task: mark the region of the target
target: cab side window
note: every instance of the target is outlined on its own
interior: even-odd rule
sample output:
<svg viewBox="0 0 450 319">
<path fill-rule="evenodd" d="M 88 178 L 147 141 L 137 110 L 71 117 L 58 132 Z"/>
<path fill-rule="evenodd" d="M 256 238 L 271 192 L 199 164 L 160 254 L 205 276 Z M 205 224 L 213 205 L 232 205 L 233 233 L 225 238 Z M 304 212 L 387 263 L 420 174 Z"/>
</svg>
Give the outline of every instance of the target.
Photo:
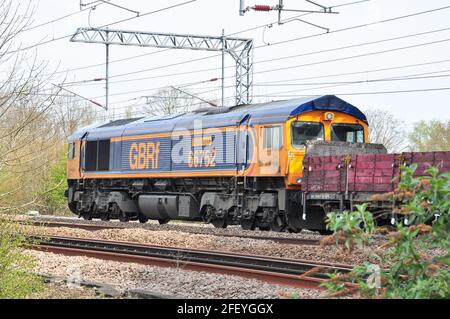
<svg viewBox="0 0 450 319">
<path fill-rule="evenodd" d="M 332 141 L 352 142 L 355 143 L 364 143 L 364 128 L 360 125 L 348 124 L 344 124 L 338 123 L 340 124 L 333 124 L 331 127 L 332 135 L 331 137 Z"/>
<path fill-rule="evenodd" d="M 109 171 L 110 151 L 110 140 L 108 139 L 106 140 L 95 140 L 86 142 L 85 155 L 85 171 Z"/>
<path fill-rule="evenodd" d="M 282 133 L 281 126 L 269 126 L 263 128 L 263 148 L 266 149 L 280 149 L 282 145 Z"/>
<path fill-rule="evenodd" d="M 76 144 L 74 143 L 69 143 L 68 148 L 68 159 L 70 160 L 74 160 L 72 159 L 76 158 Z"/>
</svg>

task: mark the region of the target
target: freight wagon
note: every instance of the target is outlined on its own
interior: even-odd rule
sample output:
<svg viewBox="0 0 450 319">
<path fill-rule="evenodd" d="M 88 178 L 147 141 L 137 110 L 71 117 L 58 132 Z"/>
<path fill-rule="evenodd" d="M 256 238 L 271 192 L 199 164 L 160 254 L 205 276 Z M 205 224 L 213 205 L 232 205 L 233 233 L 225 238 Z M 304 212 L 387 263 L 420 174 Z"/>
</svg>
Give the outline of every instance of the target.
<svg viewBox="0 0 450 319">
<path fill-rule="evenodd" d="M 427 176 L 426 170 L 431 166 L 437 167 L 440 173 L 450 172 L 450 152 L 408 152 L 396 154 L 364 154 L 358 151 L 338 156 L 334 155 L 320 156 L 310 154 L 305 157 L 303 167 L 304 171 L 301 189 L 303 202 L 310 206 L 319 206 L 325 212 L 349 210 L 353 211 L 353 205 L 365 202 L 370 202 L 369 210 L 378 217 L 378 225 L 390 223 L 396 219 L 393 208 L 395 203 L 376 200 L 376 194 L 387 194 L 396 190 L 400 181 L 401 171 L 402 166 L 418 165 L 413 176 Z M 330 150 L 331 145 L 328 145 L 328 153 L 340 154 L 339 150 Z M 315 147 L 314 142 L 308 147 Z M 308 213 L 305 208 L 303 214 Z"/>
</svg>

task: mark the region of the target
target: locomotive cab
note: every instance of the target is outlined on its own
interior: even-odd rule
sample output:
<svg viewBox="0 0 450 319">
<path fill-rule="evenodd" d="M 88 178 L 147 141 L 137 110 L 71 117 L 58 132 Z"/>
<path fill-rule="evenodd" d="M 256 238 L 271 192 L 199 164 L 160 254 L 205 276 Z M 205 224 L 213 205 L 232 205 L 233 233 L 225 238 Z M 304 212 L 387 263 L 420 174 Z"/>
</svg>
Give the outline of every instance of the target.
<svg viewBox="0 0 450 319">
<path fill-rule="evenodd" d="M 291 187 L 298 187 L 302 180 L 303 172 L 303 162 L 307 149 L 307 143 L 313 141 L 337 142 L 360 143 L 368 143 L 368 124 L 351 115 L 340 112 L 310 111 L 312 112 L 303 113 L 287 121 L 286 126 L 288 146 L 288 167 L 287 184 Z"/>
<path fill-rule="evenodd" d="M 80 178 L 80 159 L 81 155 L 80 148 L 80 141 L 78 140 L 71 140 L 73 141 L 69 141 L 68 145 L 67 166 L 67 176 L 68 180 L 76 180 Z"/>
</svg>

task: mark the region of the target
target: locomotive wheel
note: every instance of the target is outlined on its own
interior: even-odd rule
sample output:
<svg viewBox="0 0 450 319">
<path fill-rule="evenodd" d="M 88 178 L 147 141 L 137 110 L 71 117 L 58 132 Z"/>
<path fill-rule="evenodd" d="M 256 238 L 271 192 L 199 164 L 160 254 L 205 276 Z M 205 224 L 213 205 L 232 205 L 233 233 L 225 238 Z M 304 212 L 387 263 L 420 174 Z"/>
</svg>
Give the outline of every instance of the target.
<svg viewBox="0 0 450 319">
<path fill-rule="evenodd" d="M 171 220 L 169 219 L 159 219 L 158 221 L 160 225 L 166 224 Z"/>
<path fill-rule="evenodd" d="M 110 219 L 108 214 L 102 214 L 100 217 L 101 220 L 104 221 L 109 221 Z"/>
<path fill-rule="evenodd" d="M 90 210 L 82 214 L 83 219 L 89 221 L 93 219 L 93 216 L 95 216 L 97 212 L 97 207 L 96 203 L 93 203 L 91 206 Z"/>
<path fill-rule="evenodd" d="M 226 218 L 223 218 L 219 219 L 217 218 L 211 221 L 211 222 L 215 228 L 226 228 L 227 226 L 227 222 Z"/>
<path fill-rule="evenodd" d="M 291 233 L 297 233 L 301 232 L 302 229 L 300 228 L 289 226 L 288 227 L 288 231 Z"/>
<path fill-rule="evenodd" d="M 242 229 L 247 230 L 255 230 L 255 228 L 256 228 L 254 219 L 243 219 L 240 224 Z"/>
<path fill-rule="evenodd" d="M 269 226 L 263 225 L 265 226 L 259 226 L 259 230 L 264 231 L 268 231 L 272 228 Z"/>
<path fill-rule="evenodd" d="M 119 221 L 122 222 L 128 222 L 129 220 L 128 216 L 122 214 L 120 215 L 119 216 Z"/>
<path fill-rule="evenodd" d="M 70 202 L 68 205 L 69 208 L 72 213 L 77 214 L 77 202 Z"/>
<path fill-rule="evenodd" d="M 275 221 L 271 223 L 270 228 L 272 231 L 277 232 L 284 232 L 286 230 L 286 226 L 285 224 L 279 225 L 277 225 L 279 224 Z"/>
<path fill-rule="evenodd" d="M 88 221 L 92 220 L 92 214 L 90 213 L 86 213 L 82 215 L 82 217 L 84 220 L 88 220 Z"/>
<path fill-rule="evenodd" d="M 148 218 L 142 215 L 139 215 L 138 219 L 140 223 L 144 224 L 145 223 L 148 221 Z"/>
<path fill-rule="evenodd" d="M 279 214 L 278 216 L 276 216 L 274 220 L 271 222 L 270 227 L 271 230 L 277 232 L 284 232 L 286 229 L 286 224 Z"/>
</svg>

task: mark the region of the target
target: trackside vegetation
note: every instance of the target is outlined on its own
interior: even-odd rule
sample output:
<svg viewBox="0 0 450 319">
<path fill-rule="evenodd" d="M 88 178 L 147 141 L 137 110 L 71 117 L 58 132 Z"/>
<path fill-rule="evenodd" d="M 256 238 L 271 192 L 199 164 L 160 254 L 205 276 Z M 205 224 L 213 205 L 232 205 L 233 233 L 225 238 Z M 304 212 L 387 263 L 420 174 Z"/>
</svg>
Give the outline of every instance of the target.
<svg viewBox="0 0 450 319">
<path fill-rule="evenodd" d="M 44 285 L 42 279 L 32 272 L 34 264 L 33 259 L 23 251 L 28 239 L 23 233 L 18 224 L 6 221 L 0 221 L 0 299 L 21 299 L 29 297 L 32 294 L 41 291 Z"/>
<path fill-rule="evenodd" d="M 42 192 L 41 197 L 44 202 L 43 206 L 46 213 L 55 214 L 67 212 L 67 199 L 64 194 L 67 187 L 66 175 L 67 155 L 65 149 L 60 152 L 60 156 L 58 160 L 54 166 L 50 168 L 49 172 L 45 180 L 45 190 Z"/>
<path fill-rule="evenodd" d="M 403 217 L 394 226 L 395 230 L 388 235 L 389 241 L 372 252 L 372 259 L 379 262 L 367 262 L 354 268 L 352 272 L 345 275 L 329 274 L 330 278 L 324 285 L 329 291 L 331 296 L 354 294 L 367 298 L 450 298 L 450 173 L 439 175 L 437 167 L 430 167 L 427 171 L 428 176 L 422 177 L 414 177 L 414 173 L 417 167 L 413 165 L 409 167 L 403 167 L 399 186 L 397 190 L 385 195 L 385 199 L 398 203 L 394 212 Z M 345 212 L 340 216 L 335 213 L 328 214 L 327 221 L 328 229 L 334 231 L 332 238 L 336 240 L 336 244 L 343 244 L 345 249 L 350 250 L 355 247 L 363 248 L 372 242 L 376 233 L 373 217 L 367 210 L 368 203 L 357 207 L 355 212 Z M 353 288 L 345 287 L 344 282 L 352 282 L 357 285 Z"/>
</svg>

